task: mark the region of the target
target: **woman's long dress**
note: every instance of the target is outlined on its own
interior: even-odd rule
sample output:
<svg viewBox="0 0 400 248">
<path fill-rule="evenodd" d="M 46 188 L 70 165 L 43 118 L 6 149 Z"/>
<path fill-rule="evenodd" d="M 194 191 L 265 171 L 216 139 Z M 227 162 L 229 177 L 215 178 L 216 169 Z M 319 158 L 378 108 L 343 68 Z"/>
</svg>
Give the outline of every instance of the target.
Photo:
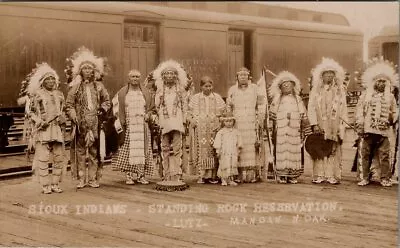
<svg viewBox="0 0 400 248">
<path fill-rule="evenodd" d="M 126 121 L 127 128 L 123 145 L 119 149 L 115 163 L 115 167 L 119 169 L 123 172 L 125 172 L 132 176 L 134 173 L 140 176 L 152 176 L 153 174 L 152 152 L 151 145 L 150 131 L 147 124 L 144 120 L 145 106 L 145 100 L 141 91 L 128 91 L 125 99 Z"/>
</svg>

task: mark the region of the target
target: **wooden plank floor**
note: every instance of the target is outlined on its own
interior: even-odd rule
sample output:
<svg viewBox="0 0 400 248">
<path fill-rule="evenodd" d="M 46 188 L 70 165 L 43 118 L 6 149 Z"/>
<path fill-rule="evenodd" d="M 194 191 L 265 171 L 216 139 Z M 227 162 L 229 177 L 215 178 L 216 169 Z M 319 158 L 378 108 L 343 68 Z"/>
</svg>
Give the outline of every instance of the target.
<svg viewBox="0 0 400 248">
<path fill-rule="evenodd" d="M 161 192 L 154 190 L 155 177 L 150 185 L 125 185 L 123 175 L 106 165 L 100 189 L 86 188 L 77 191 L 68 174 L 62 183 L 64 192 L 60 194 L 42 195 L 38 184 L 30 177 L 0 181 L 0 242 L 1 246 L 120 247 L 325 247 L 397 247 L 397 211 L 398 207 L 397 196 L 398 187 L 384 188 L 377 184 L 361 187 L 356 185 L 355 174 L 350 172 L 354 151 L 351 147 L 352 142 L 350 138 L 345 144 L 343 171 L 344 178 L 341 185 L 311 185 L 311 163 L 307 157 L 305 171 L 298 185 L 280 185 L 273 182 L 240 185 L 236 187 L 223 187 L 219 185 L 197 185 L 195 177 L 186 177 L 186 181 L 190 184 L 190 189 L 182 192 Z M 189 206 L 201 206 L 203 211 L 189 213 Z M 169 207 L 178 205 L 182 212 L 174 213 Z M 259 206 L 265 206 L 262 213 Z"/>
</svg>

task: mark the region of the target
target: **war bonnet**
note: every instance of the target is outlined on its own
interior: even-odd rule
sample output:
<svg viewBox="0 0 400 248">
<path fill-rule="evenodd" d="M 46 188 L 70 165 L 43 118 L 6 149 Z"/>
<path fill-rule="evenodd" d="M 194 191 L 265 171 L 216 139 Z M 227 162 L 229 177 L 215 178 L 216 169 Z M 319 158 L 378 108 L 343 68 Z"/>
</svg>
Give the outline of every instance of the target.
<svg viewBox="0 0 400 248">
<path fill-rule="evenodd" d="M 301 87 L 300 80 L 293 74 L 287 71 L 282 71 L 274 78 L 270 87 L 269 90 L 271 97 L 275 98 L 282 94 L 281 93 L 280 87 L 283 82 L 289 81 L 294 82 L 294 91 L 296 95 L 299 95 L 300 93 Z"/>
<path fill-rule="evenodd" d="M 106 73 L 105 69 L 106 67 L 106 60 L 107 59 L 95 56 L 92 51 L 83 46 L 78 49 L 70 58 L 67 58 L 67 69 L 64 70 L 67 78 L 67 82 L 71 86 L 80 83 L 82 79 L 80 73 L 83 66 L 88 65 L 92 67 L 94 71 L 96 80 L 101 80 Z"/>
<path fill-rule="evenodd" d="M 182 66 L 177 61 L 173 60 L 168 60 L 163 62 L 154 70 L 152 74 L 153 78 L 155 81 L 155 85 L 158 91 L 162 90 L 164 85 L 163 78 L 163 73 L 169 70 L 173 70 L 176 71 L 177 75 L 178 82 L 177 83 L 178 89 L 181 91 L 187 91 L 188 86 L 189 82 L 189 78 L 186 72 Z"/>
<path fill-rule="evenodd" d="M 393 63 L 383 59 L 383 57 L 377 58 L 376 57 L 367 62 L 367 67 L 363 73 L 361 77 L 362 83 L 363 85 L 366 89 L 373 88 L 374 85 L 376 80 L 380 78 L 385 78 L 389 80 L 391 84 L 389 84 L 392 88 L 395 87 L 399 87 L 399 76 L 397 72 Z"/>
<path fill-rule="evenodd" d="M 47 63 L 42 63 L 40 64 L 36 64 L 36 66 L 32 71 L 32 72 L 28 74 L 24 81 L 22 81 L 18 100 L 17 101 L 18 104 L 21 105 L 25 104 L 28 98 L 36 93 L 37 90 L 41 87 L 44 80 L 49 77 L 52 76 L 55 78 L 56 82 L 56 88 L 58 88 L 59 84 L 59 77 L 54 69 L 50 67 Z"/>
<path fill-rule="evenodd" d="M 312 80 L 311 84 L 313 89 L 317 89 L 322 83 L 322 75 L 324 72 L 331 71 L 335 72 L 335 76 L 339 85 L 342 85 L 345 78 L 345 72 L 342 66 L 341 66 L 334 60 L 330 58 L 328 58 L 322 57 L 322 62 L 315 67 L 312 71 Z"/>
</svg>

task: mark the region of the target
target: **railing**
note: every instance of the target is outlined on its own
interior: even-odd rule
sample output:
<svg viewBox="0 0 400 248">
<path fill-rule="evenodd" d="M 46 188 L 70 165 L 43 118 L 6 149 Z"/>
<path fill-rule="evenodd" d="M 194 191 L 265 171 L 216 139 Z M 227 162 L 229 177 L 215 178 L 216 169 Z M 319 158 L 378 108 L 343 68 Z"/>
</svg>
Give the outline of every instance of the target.
<svg viewBox="0 0 400 248">
<path fill-rule="evenodd" d="M 19 155 L 24 154 L 27 147 L 26 141 L 23 139 L 24 123 L 24 116 L 19 114 L 15 115 L 13 114 L 14 123 L 9 129 L 7 135 L 9 144 L 5 147 L 4 147 L 2 152 L 0 153 L 0 157 L 5 156 Z M 71 122 L 69 121 L 67 122 L 66 133 L 66 143 L 69 143 L 69 135 L 71 131 Z"/>
</svg>

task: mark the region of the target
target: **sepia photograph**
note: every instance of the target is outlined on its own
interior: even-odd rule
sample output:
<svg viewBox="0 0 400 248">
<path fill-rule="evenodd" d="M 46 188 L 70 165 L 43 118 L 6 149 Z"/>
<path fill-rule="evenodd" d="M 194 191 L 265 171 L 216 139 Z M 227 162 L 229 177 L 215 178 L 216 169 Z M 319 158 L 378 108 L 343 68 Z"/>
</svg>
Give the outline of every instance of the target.
<svg viewBox="0 0 400 248">
<path fill-rule="evenodd" d="M 399 136 L 399 2 L 242 1 L 122 1 L 118 2 L 4 1 L 0 6 L 0 247 L 142 247 L 311 248 L 399 248 L 398 230 Z"/>
</svg>

